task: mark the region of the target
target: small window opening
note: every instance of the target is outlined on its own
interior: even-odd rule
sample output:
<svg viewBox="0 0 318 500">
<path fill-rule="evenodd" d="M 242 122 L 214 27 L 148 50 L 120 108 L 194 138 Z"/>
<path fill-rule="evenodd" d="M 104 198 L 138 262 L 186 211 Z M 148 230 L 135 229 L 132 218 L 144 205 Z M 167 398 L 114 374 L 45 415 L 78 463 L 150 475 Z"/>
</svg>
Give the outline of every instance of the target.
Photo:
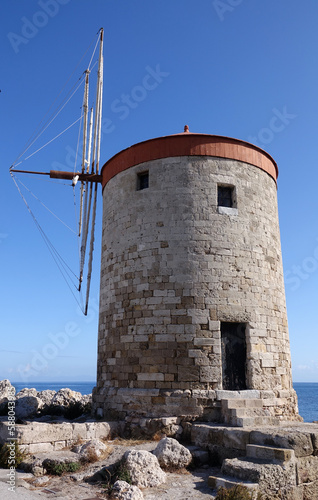
<svg viewBox="0 0 318 500">
<path fill-rule="evenodd" d="M 147 171 L 145 172 L 144 172 L 137 174 L 137 190 L 141 190 L 146 189 L 149 187 L 149 172 Z"/>
<path fill-rule="evenodd" d="M 218 206 L 221 207 L 226 207 L 231 208 L 235 207 L 234 198 L 234 186 L 225 186 L 219 185 L 218 188 Z"/>
</svg>

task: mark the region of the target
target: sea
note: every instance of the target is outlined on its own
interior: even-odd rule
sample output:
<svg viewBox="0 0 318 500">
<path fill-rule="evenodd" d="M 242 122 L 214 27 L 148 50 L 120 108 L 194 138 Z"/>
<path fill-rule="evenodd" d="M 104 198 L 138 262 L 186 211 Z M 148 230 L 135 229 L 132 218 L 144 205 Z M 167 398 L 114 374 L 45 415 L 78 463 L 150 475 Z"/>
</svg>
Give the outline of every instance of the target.
<svg viewBox="0 0 318 500">
<path fill-rule="evenodd" d="M 318 421 L 318 383 L 294 383 L 293 385 L 298 397 L 299 413 L 303 418 L 305 422 L 309 422 Z M 63 388 L 68 388 L 74 391 L 79 392 L 84 395 L 91 394 L 93 387 L 97 384 L 94 382 L 69 382 L 46 382 L 12 383 L 18 393 L 22 388 L 34 388 L 38 391 L 42 391 L 48 389 L 57 391 Z"/>
</svg>

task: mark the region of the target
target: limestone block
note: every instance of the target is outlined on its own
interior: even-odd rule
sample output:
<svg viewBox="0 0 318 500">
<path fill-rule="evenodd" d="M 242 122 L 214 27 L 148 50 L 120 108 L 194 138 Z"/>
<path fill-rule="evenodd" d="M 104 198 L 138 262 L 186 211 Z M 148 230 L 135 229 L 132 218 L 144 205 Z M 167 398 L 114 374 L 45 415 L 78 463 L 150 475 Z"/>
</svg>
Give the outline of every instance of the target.
<svg viewBox="0 0 318 500">
<path fill-rule="evenodd" d="M 298 458 L 297 463 L 297 479 L 299 484 L 312 482 L 314 481 L 318 481 L 318 456 L 307 456 Z"/>
<path fill-rule="evenodd" d="M 248 431 L 241 429 L 229 429 L 225 428 L 224 430 L 223 437 L 223 446 L 227 448 L 237 449 L 246 451 L 246 447 L 249 441 L 249 437 L 250 431 Z"/>
<path fill-rule="evenodd" d="M 221 372 L 219 368 L 217 368 L 210 366 L 200 366 L 200 381 L 203 382 L 216 382 L 220 379 L 221 375 Z"/>
<path fill-rule="evenodd" d="M 72 428 L 70 423 L 52 424 L 40 422 L 34 422 L 27 425 L 16 425 L 16 435 L 18 439 L 22 444 L 37 443 L 56 442 L 54 441 L 70 440 L 72 437 Z"/>
<path fill-rule="evenodd" d="M 191 428 L 191 442 L 196 445 L 204 449 L 208 449 L 209 444 L 223 446 L 224 438 L 224 428 L 219 428 L 209 424 L 193 424 Z"/>
<path fill-rule="evenodd" d="M 45 453 L 49 452 L 54 451 L 54 444 L 49 442 L 39 443 L 40 442 L 36 443 L 30 443 L 28 446 L 28 450 L 27 452 L 31 454 L 34 453 Z"/>
<path fill-rule="evenodd" d="M 110 424 L 106 422 L 96 422 L 95 425 L 95 438 L 100 439 L 105 439 L 109 438 L 112 430 Z M 86 425 L 90 425 L 90 423 L 86 423 Z M 114 425 L 117 426 L 117 424 Z"/>
<path fill-rule="evenodd" d="M 187 366 L 178 366 L 178 377 L 180 381 L 187 382 L 199 382 L 200 377 L 199 374 L 199 367 Z"/>
<path fill-rule="evenodd" d="M 132 484 L 139 487 L 152 487 L 160 485 L 166 481 L 166 474 L 160 467 L 158 460 L 152 453 L 144 450 L 133 450 L 131 451 L 127 451 L 124 455 L 124 463 L 131 476 Z"/>
<path fill-rule="evenodd" d="M 209 346 L 214 345 L 215 341 L 213 338 L 200 338 L 196 337 L 198 338 L 194 338 L 193 344 L 197 346 Z"/>
<path fill-rule="evenodd" d="M 237 398 L 252 399 L 256 399 L 260 398 L 260 391 L 256 390 L 233 391 L 217 390 L 216 390 L 216 398 L 217 400 L 228 399 Z"/>
<path fill-rule="evenodd" d="M 290 449 L 277 448 L 273 447 L 248 444 L 247 443 L 246 449 L 248 457 L 259 459 L 268 460 L 275 460 L 283 462 L 292 460 L 295 456 L 294 451 Z"/>
<path fill-rule="evenodd" d="M 280 430 L 275 429 L 275 430 L 252 431 L 250 435 L 250 443 L 269 446 L 286 448 L 294 450 L 296 457 L 301 457 L 308 456 L 313 454 L 313 447 L 310 433 L 293 430 L 292 431 Z"/>
<path fill-rule="evenodd" d="M 137 380 L 144 381 L 164 381 L 164 374 L 162 373 L 138 373 L 137 376 Z"/>
</svg>

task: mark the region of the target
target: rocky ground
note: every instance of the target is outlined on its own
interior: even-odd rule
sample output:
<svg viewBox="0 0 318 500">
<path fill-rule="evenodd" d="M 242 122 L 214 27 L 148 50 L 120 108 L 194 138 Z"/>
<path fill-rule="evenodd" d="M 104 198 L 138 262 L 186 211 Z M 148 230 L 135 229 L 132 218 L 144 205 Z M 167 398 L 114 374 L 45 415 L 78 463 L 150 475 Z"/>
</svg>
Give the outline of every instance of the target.
<svg viewBox="0 0 318 500">
<path fill-rule="evenodd" d="M 206 464 L 189 470 L 182 468 L 174 472 L 166 472 L 164 482 L 151 487 L 139 487 L 143 496 L 120 496 L 116 497 L 108 495 L 105 479 L 105 469 L 109 470 L 113 464 L 119 461 L 127 451 L 136 450 L 143 450 L 151 452 L 158 446 L 158 442 L 133 443 L 129 441 L 122 442 L 116 441 L 111 441 L 107 443 L 109 454 L 106 458 L 85 466 L 78 472 L 64 474 L 60 477 L 46 474 L 37 477 L 30 473 L 17 473 L 18 479 L 15 498 L 23 500 L 34 500 L 41 498 L 60 500 L 92 500 L 113 498 L 134 499 L 143 498 L 147 500 L 204 500 L 213 499 L 212 491 L 207 484 L 207 478 L 215 471 Z M 0 469 L 0 497 L 5 500 L 12 498 L 13 493 L 9 491 L 6 482 L 6 469 Z M 70 452 L 65 450 L 51 454 L 35 454 L 33 458 L 42 460 L 49 458 L 56 459 L 70 456 Z"/>
<path fill-rule="evenodd" d="M 123 500 L 138 500 L 142 498 L 147 500 L 161 500 L 213 499 L 212 492 L 206 481 L 214 470 L 205 463 L 204 452 L 196 467 L 188 466 L 191 460 L 193 464 L 191 453 L 174 439 L 173 447 L 179 447 L 172 457 L 158 459 L 152 453 L 158 446 L 158 441 L 149 441 L 139 442 L 117 440 L 113 441 L 92 443 L 95 456 L 90 456 L 91 449 L 85 449 L 86 442 L 74 448 L 55 452 L 36 453 L 27 458 L 16 475 L 16 486 L 15 493 L 8 490 L 7 477 L 8 470 L 0 468 L 0 498 L 5 500 L 14 497 L 23 500 L 35 500 L 39 498 L 53 498 L 57 500 L 92 500 L 112 498 Z M 48 390 L 39 392 L 34 389 L 23 389 L 17 394 L 8 380 L 2 380 L 0 384 L 0 414 L 5 415 L 8 409 L 6 404 L 14 393 L 15 415 L 18 424 L 27 419 L 33 421 L 49 421 L 51 415 L 75 419 L 82 411 L 90 409 L 91 395 L 84 396 L 69 389 L 62 389 L 57 392 Z M 110 495 L 108 480 L 112 467 L 122 459 L 130 451 L 130 460 L 131 474 L 137 474 L 134 481 L 135 486 L 131 488 L 125 483 L 117 485 L 117 489 Z M 81 469 L 75 472 L 65 472 L 60 476 L 51 474 L 46 464 L 49 459 L 52 463 L 81 462 Z M 87 459 L 83 464 L 83 458 Z"/>
</svg>

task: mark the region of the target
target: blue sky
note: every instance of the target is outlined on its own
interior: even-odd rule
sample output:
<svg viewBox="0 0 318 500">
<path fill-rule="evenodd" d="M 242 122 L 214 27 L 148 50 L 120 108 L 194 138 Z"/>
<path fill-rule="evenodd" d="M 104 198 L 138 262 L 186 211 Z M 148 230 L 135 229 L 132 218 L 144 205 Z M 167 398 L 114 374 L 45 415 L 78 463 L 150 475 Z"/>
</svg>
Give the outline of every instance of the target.
<svg viewBox="0 0 318 500">
<path fill-rule="evenodd" d="M 9 174 L 9 168 L 21 151 L 88 47 L 89 52 L 74 73 L 71 82 L 75 83 L 86 68 L 100 26 L 105 28 L 102 163 L 122 149 L 142 140 L 181 132 L 187 123 L 190 131 L 229 136 L 258 144 L 273 156 L 279 166 L 278 193 L 281 234 L 294 381 L 318 382 L 318 329 L 315 312 L 317 306 L 318 272 L 317 184 L 318 66 L 317 56 L 318 36 L 318 3 L 313 0 L 258 1 L 248 0 L 163 0 L 156 2 L 141 0 L 2 0 L 1 25 L 1 176 L 2 180 L 0 241 L 1 261 L 1 320 L 0 377 L 18 381 L 94 380 L 96 371 L 101 214 L 101 196 L 98 210 L 91 306 L 87 317 L 83 316 L 53 261 Z M 65 222 L 75 228 L 73 195 L 71 186 L 41 178 L 19 176 L 23 183 Z M 72 169 L 78 131 L 75 125 L 59 139 L 19 166 L 25 169 L 46 171 L 56 168 Z M 65 259 L 77 270 L 77 238 L 54 218 L 25 190 L 37 218 Z M 82 100 L 81 90 L 38 142 L 39 147 L 79 117 Z"/>
</svg>

